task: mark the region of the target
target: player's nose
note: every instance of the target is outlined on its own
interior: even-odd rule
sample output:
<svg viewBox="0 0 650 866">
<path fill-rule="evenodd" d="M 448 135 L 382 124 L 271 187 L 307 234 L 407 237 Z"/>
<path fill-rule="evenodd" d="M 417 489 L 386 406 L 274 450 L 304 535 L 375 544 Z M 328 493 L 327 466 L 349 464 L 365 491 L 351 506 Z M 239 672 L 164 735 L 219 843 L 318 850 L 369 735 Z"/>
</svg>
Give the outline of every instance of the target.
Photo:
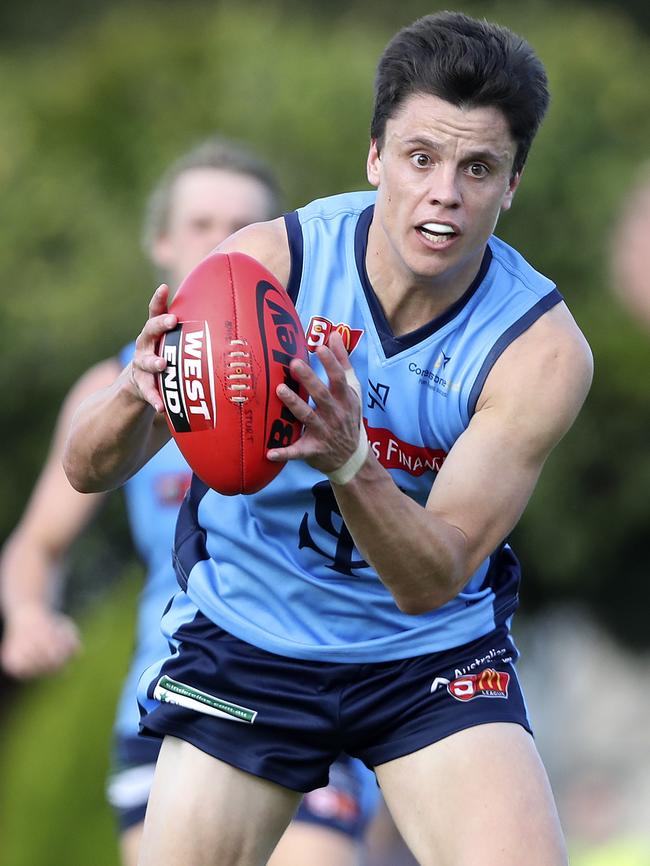
<svg viewBox="0 0 650 866">
<path fill-rule="evenodd" d="M 447 208 L 457 207 L 461 202 L 462 198 L 460 188 L 458 174 L 456 167 L 452 165 L 445 165 L 444 163 L 437 166 L 435 170 L 429 174 L 429 183 L 427 194 L 429 203 Z"/>
</svg>

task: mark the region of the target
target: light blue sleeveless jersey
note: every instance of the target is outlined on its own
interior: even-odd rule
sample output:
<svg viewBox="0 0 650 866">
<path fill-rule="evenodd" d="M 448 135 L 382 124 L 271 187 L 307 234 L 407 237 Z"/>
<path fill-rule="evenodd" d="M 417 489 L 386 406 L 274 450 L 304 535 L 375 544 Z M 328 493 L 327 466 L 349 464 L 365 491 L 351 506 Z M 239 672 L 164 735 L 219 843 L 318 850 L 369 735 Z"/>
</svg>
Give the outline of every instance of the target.
<svg viewBox="0 0 650 866">
<path fill-rule="evenodd" d="M 172 565 L 172 550 L 175 527 L 179 508 L 191 478 L 191 471 L 174 442 L 170 441 L 135 475 L 126 484 L 124 488 L 131 532 L 136 548 L 146 568 L 146 576 L 139 602 L 135 649 L 130 669 L 124 685 L 118 707 L 115 728 L 118 735 L 136 737 L 139 725 L 139 712 L 135 696 L 139 677 L 145 668 L 168 653 L 169 647 L 160 629 L 160 620 L 169 600 L 178 589 Z M 130 345 L 121 352 L 120 361 L 124 366 L 131 360 L 134 346 Z"/>
<path fill-rule="evenodd" d="M 194 478 L 177 525 L 175 560 L 180 584 L 203 613 L 228 632 L 267 651 L 296 658 L 359 663 L 385 661 L 445 650 L 478 638 L 509 619 L 517 605 L 519 566 L 507 543 L 482 563 L 459 595 L 439 609 L 413 617 L 399 611 L 391 595 L 358 552 L 342 520 L 327 478 L 299 461 L 289 463 L 266 488 L 250 496 L 224 497 Z M 395 338 L 369 282 L 364 262 L 375 193 L 362 191 L 319 200 L 285 217 L 293 261 L 288 287 L 313 350 L 335 329 L 342 333 L 362 388 L 364 420 L 373 452 L 405 493 L 424 506 L 442 460 L 468 425 L 488 372 L 506 347 L 561 298 L 553 284 L 527 264 L 517 252 L 493 236 L 478 275 L 462 297 L 440 317 L 412 333 Z M 312 367 L 325 379 L 321 364 L 311 355 Z M 409 554 L 404 550 L 404 568 L 408 568 Z"/>
</svg>

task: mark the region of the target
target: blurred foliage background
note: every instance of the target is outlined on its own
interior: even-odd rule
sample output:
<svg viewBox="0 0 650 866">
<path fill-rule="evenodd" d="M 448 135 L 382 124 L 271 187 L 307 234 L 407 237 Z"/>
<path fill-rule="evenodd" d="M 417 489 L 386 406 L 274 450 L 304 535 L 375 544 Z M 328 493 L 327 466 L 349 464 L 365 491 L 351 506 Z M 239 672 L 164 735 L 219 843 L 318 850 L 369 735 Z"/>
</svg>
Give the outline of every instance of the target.
<svg viewBox="0 0 650 866">
<path fill-rule="evenodd" d="M 0 272 L 5 287 L 0 300 L 2 371 L 7 386 L 0 410 L 5 445 L 0 485 L 0 539 L 7 537 L 24 506 L 43 459 L 60 402 L 73 381 L 94 361 L 112 354 L 139 331 L 155 280 L 138 244 L 145 197 L 168 162 L 214 130 L 249 142 L 278 170 L 289 209 L 322 195 L 366 186 L 365 164 L 375 62 L 392 33 L 418 16 L 451 5 L 375 0 L 371 15 L 362 0 L 198 2 L 178 0 L 61 0 L 56 4 L 25 0 L 0 6 Z M 554 101 L 534 148 L 512 212 L 504 216 L 497 232 L 556 282 L 594 348 L 596 381 L 580 420 L 551 459 L 513 541 L 524 564 L 523 610 L 531 615 L 559 599 L 585 601 L 612 633 L 635 648 L 650 648 L 646 613 L 650 604 L 648 521 L 650 458 L 645 425 L 650 413 L 648 374 L 650 338 L 619 309 L 608 289 L 610 234 L 624 194 L 647 153 L 650 134 L 649 6 L 642 2 L 576 4 L 507 0 L 453 6 L 507 25 L 527 37 L 548 67 Z M 24 756 L 42 772 L 33 782 L 34 806 L 42 815 L 39 792 L 60 738 L 75 737 L 72 721 L 65 734 L 38 724 L 43 708 L 54 701 L 76 713 L 77 736 L 96 730 L 95 748 L 104 748 L 130 639 L 130 622 L 121 625 L 120 613 L 131 590 L 118 579 L 136 570 L 118 495 L 72 555 L 68 606 L 84 614 L 88 656 L 97 657 L 97 675 L 77 679 L 75 668 L 25 697 L 5 685 L 9 708 L 1 719 L 1 777 Z M 9 821 L 0 829 L 11 866 L 78 862 L 49 848 L 39 852 L 28 828 Z M 94 761 L 82 751 L 68 792 L 102 785 Z M 88 827 L 100 839 L 78 861 L 115 862 L 111 830 Z M 80 812 L 73 806 L 56 817 L 60 844 L 79 828 Z M 87 600 L 111 587 L 107 603 L 97 612 Z M 14 794 L 5 784 L 6 804 Z"/>
</svg>

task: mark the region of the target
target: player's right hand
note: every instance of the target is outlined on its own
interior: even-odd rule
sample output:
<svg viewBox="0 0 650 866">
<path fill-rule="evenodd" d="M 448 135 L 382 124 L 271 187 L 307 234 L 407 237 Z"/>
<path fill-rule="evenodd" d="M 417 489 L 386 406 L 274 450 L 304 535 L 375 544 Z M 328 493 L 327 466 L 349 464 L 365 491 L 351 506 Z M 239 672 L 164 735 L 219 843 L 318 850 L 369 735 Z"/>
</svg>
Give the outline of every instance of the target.
<svg viewBox="0 0 650 866">
<path fill-rule="evenodd" d="M 76 624 L 66 615 L 39 605 L 27 605 L 13 612 L 5 618 L 3 638 L 0 647 L 0 664 L 7 675 L 19 679 L 27 679 L 54 673 L 64 666 L 66 662 L 78 653 L 81 648 L 81 641 Z"/>
<path fill-rule="evenodd" d="M 156 383 L 156 375 L 164 370 L 167 365 L 166 361 L 156 353 L 156 349 L 163 334 L 173 329 L 177 323 L 177 317 L 168 312 L 169 287 L 163 283 L 155 292 L 149 304 L 149 317 L 135 343 L 135 352 L 129 368 L 129 383 L 135 395 L 140 399 L 150 404 L 159 415 L 165 410 Z"/>
</svg>

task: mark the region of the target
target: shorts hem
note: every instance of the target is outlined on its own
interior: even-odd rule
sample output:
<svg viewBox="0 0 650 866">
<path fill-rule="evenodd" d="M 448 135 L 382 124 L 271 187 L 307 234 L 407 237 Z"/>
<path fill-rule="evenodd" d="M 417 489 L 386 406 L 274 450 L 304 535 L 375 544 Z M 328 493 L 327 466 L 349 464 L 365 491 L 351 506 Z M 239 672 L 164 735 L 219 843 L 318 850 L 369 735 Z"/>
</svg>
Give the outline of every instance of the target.
<svg viewBox="0 0 650 866">
<path fill-rule="evenodd" d="M 288 784 L 272 771 L 262 770 L 256 768 L 245 760 L 239 760 L 239 756 L 216 754 L 217 750 L 210 747 L 209 742 L 193 729 L 186 730 L 167 719 L 161 723 L 155 720 L 155 709 L 141 724 L 141 736 L 151 735 L 163 738 L 167 735 L 174 736 L 192 745 L 208 755 L 248 774 L 277 784 L 281 787 L 295 792 L 303 794 L 322 786 L 322 782 L 318 781 L 312 786 L 310 782 L 300 786 Z"/>
<path fill-rule="evenodd" d="M 529 723 L 521 718 L 505 718 L 488 718 L 468 720 L 446 731 L 440 736 L 431 737 L 431 732 L 424 729 L 397 740 L 393 740 L 385 746 L 372 750 L 365 750 L 359 755 L 366 765 L 374 768 L 390 761 L 413 753 L 443 740 L 461 731 L 487 724 L 504 723 L 519 725 L 533 737 L 533 732 Z M 382 752 L 380 757 L 373 757 Z"/>
</svg>

